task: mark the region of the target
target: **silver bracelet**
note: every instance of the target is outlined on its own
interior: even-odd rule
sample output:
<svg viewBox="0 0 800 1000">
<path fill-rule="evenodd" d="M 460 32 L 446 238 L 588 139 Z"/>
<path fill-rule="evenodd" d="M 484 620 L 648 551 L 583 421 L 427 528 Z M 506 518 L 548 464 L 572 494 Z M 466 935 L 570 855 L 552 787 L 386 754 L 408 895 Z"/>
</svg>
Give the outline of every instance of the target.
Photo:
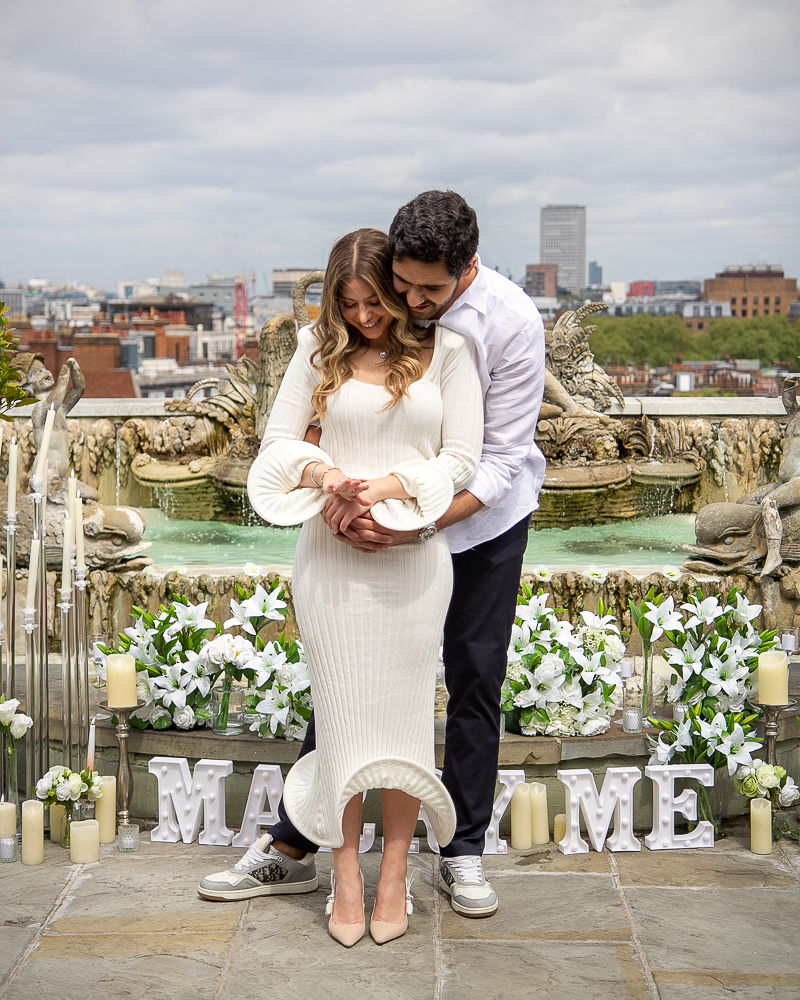
<svg viewBox="0 0 800 1000">
<path fill-rule="evenodd" d="M 310 472 L 310 477 L 313 484 L 319 488 L 324 488 L 324 476 L 328 470 L 330 472 L 332 467 L 326 467 L 325 471 L 322 475 L 322 481 L 318 483 L 314 477 L 314 472 L 318 465 L 325 465 L 321 462 L 317 462 L 312 465 Z"/>
</svg>

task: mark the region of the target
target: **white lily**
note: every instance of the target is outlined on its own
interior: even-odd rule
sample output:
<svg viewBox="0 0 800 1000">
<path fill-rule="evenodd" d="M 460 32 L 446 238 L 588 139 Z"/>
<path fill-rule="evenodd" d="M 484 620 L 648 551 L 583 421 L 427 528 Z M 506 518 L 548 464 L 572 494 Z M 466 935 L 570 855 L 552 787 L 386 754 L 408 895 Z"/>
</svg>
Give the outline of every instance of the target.
<svg viewBox="0 0 800 1000">
<path fill-rule="evenodd" d="M 740 692 L 739 681 L 746 677 L 749 672 L 747 667 L 740 664 L 734 659 L 728 659 L 722 660 L 712 654 L 709 658 L 711 665 L 702 671 L 702 677 L 709 682 L 708 694 L 713 697 L 723 692 L 730 697 L 737 696 Z"/>
<path fill-rule="evenodd" d="M 546 608 L 547 601 L 549 600 L 549 594 L 533 595 L 527 603 L 518 604 L 516 610 L 516 616 L 523 624 L 528 623 L 532 626 L 536 626 L 539 622 L 548 612 Z"/>
<path fill-rule="evenodd" d="M 688 681 L 692 674 L 699 674 L 702 670 L 704 657 L 706 653 L 706 645 L 701 642 L 696 649 L 688 639 L 682 648 L 673 647 L 665 651 L 668 663 L 673 666 L 680 667 L 684 682 Z"/>
<path fill-rule="evenodd" d="M 184 673 L 190 678 L 186 684 L 186 695 L 191 694 L 196 689 L 204 699 L 209 693 L 219 670 L 208 664 L 195 652 L 187 649 L 184 653 L 185 660 L 182 665 Z"/>
<path fill-rule="evenodd" d="M 270 731 L 275 734 L 279 725 L 285 726 L 292 706 L 286 703 L 285 699 L 278 690 L 271 689 L 265 693 L 263 700 L 256 705 L 256 712 L 267 717 L 269 723 Z"/>
<path fill-rule="evenodd" d="M 238 603 L 231 598 L 230 607 L 232 617 L 226 620 L 223 625 L 224 629 L 239 627 L 250 634 L 255 635 L 255 630 L 250 620 L 250 616 L 246 607 L 247 602 Z"/>
<path fill-rule="evenodd" d="M 656 742 L 651 740 L 651 748 L 653 752 L 649 760 L 649 764 L 659 764 L 664 765 L 669 763 L 675 753 L 675 749 L 673 745 L 665 744 L 661 734 Z"/>
<path fill-rule="evenodd" d="M 209 602 L 203 602 L 197 605 L 186 605 L 177 602 L 173 604 L 176 620 L 165 631 L 165 637 L 171 637 L 186 628 L 197 630 L 216 629 L 216 623 L 205 617 Z"/>
<path fill-rule="evenodd" d="M 522 708 L 535 706 L 539 708 L 544 708 L 548 702 L 561 702 L 561 689 L 565 679 L 562 660 L 553 654 L 547 654 L 533 673 L 529 671 L 524 672 L 530 688 L 519 693 L 514 700 L 515 705 Z"/>
<path fill-rule="evenodd" d="M 738 623 L 744 624 L 753 621 L 762 612 L 762 605 L 751 604 L 747 598 L 741 594 L 737 594 L 736 601 L 736 607 L 733 612 L 733 619 Z"/>
<path fill-rule="evenodd" d="M 727 724 L 724 716 L 721 712 L 717 712 L 710 723 L 705 720 L 697 718 L 702 737 L 709 743 L 708 756 L 712 756 L 715 748 L 727 731 Z"/>
<path fill-rule="evenodd" d="M 270 592 L 266 591 L 261 584 L 257 584 L 254 594 L 244 602 L 247 613 L 254 618 L 263 617 L 269 620 L 279 621 L 285 617 L 281 609 L 287 607 L 286 602 L 279 600 L 280 589 L 278 588 Z"/>
<path fill-rule="evenodd" d="M 582 611 L 581 616 L 586 626 L 593 628 L 619 633 L 619 629 L 617 625 L 613 624 L 616 620 L 614 616 L 609 614 L 602 617 L 591 612 L 587 611 Z"/>
<path fill-rule="evenodd" d="M 184 671 L 183 664 L 178 664 L 167 666 L 165 674 L 152 678 L 151 686 L 154 696 L 162 702 L 164 706 L 172 705 L 177 708 L 183 708 L 186 704 L 187 691 L 186 687 L 190 682 L 191 676 Z"/>
<path fill-rule="evenodd" d="M 157 630 L 146 628 L 144 619 L 140 617 L 136 620 L 134 625 L 124 630 L 125 634 L 138 646 L 146 646 L 149 642 L 151 637 L 157 634 Z"/>
<path fill-rule="evenodd" d="M 752 763 L 752 757 L 750 751 L 761 748 L 762 743 L 754 741 L 747 741 L 741 725 L 736 723 L 731 733 L 725 735 L 715 750 L 727 758 L 728 773 L 732 776 L 737 771 L 737 765 Z"/>
<path fill-rule="evenodd" d="M 722 616 L 731 610 L 730 606 L 721 606 L 718 598 L 713 596 L 700 601 L 695 597 L 690 598 L 688 602 L 681 605 L 684 610 L 692 613 L 685 626 L 688 629 L 704 624 L 712 624 L 717 618 Z"/>
<path fill-rule="evenodd" d="M 645 618 L 653 624 L 653 628 L 651 636 L 651 643 L 655 642 L 667 631 L 683 631 L 683 625 L 679 611 L 674 610 L 674 602 L 672 597 L 668 597 L 659 606 L 649 602 L 644 602 L 649 610 L 645 614 Z"/>
</svg>

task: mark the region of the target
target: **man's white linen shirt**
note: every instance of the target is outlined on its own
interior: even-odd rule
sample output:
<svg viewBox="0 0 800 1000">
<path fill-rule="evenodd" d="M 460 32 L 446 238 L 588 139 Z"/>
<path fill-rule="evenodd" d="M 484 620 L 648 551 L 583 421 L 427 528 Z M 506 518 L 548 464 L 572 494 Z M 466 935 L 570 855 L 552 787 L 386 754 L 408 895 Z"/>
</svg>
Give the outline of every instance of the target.
<svg viewBox="0 0 800 1000">
<path fill-rule="evenodd" d="M 484 435 L 481 459 L 474 481 L 467 488 L 484 506 L 484 510 L 444 529 L 452 552 L 461 552 L 501 535 L 538 507 L 538 494 L 543 481 L 546 461 L 533 440 L 543 395 L 545 371 L 545 342 L 543 322 L 534 302 L 521 288 L 494 270 L 482 265 L 479 260 L 476 278 L 438 321 L 443 326 L 457 331 L 473 343 L 484 397 Z"/>
</svg>

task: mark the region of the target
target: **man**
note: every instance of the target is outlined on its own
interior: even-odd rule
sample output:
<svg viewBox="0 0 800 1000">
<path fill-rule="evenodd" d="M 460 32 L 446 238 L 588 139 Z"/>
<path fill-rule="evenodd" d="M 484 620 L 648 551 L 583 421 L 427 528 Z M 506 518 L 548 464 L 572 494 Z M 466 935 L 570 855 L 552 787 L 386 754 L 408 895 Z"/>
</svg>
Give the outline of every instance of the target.
<svg viewBox="0 0 800 1000">
<path fill-rule="evenodd" d="M 440 323 L 466 336 L 474 345 L 484 397 L 484 439 L 480 466 L 470 487 L 455 496 L 449 510 L 435 523 L 417 532 L 392 532 L 376 524 L 369 514 L 356 519 L 342 534 L 337 497 L 330 498 L 323 517 L 343 544 L 374 552 L 395 544 L 423 544 L 439 530 L 446 530 L 453 558 L 454 586 L 444 634 L 445 681 L 449 693 L 443 780 L 456 805 L 457 827 L 453 840 L 441 850 L 440 887 L 449 894 L 453 910 L 470 917 L 491 916 L 498 908 L 497 896 L 483 875 L 481 856 L 494 798 L 499 737 L 500 698 L 531 511 L 535 510 L 546 464 L 533 439 L 543 392 L 545 365 L 544 325 L 534 304 L 517 285 L 481 264 L 477 252 L 479 234 L 475 212 L 454 192 L 428 191 L 398 210 L 389 232 L 394 284 L 418 324 Z M 317 885 L 314 857 L 317 848 L 293 828 L 281 808 L 281 819 L 233 868 L 201 880 L 199 892 L 208 899 L 239 899 L 257 895 L 312 891 Z M 300 754 L 315 748 L 313 719 Z"/>
</svg>

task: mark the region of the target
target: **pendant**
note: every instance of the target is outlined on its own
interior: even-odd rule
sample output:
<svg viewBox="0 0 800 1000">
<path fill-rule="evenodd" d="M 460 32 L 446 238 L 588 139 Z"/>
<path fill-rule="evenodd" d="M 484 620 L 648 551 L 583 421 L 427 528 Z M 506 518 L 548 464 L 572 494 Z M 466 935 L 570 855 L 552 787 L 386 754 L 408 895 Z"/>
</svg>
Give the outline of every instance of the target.
<svg viewBox="0 0 800 1000">
<path fill-rule="evenodd" d="M 385 359 L 387 355 L 387 352 L 385 351 L 380 351 L 382 352 L 378 352 L 381 359 Z"/>
</svg>

